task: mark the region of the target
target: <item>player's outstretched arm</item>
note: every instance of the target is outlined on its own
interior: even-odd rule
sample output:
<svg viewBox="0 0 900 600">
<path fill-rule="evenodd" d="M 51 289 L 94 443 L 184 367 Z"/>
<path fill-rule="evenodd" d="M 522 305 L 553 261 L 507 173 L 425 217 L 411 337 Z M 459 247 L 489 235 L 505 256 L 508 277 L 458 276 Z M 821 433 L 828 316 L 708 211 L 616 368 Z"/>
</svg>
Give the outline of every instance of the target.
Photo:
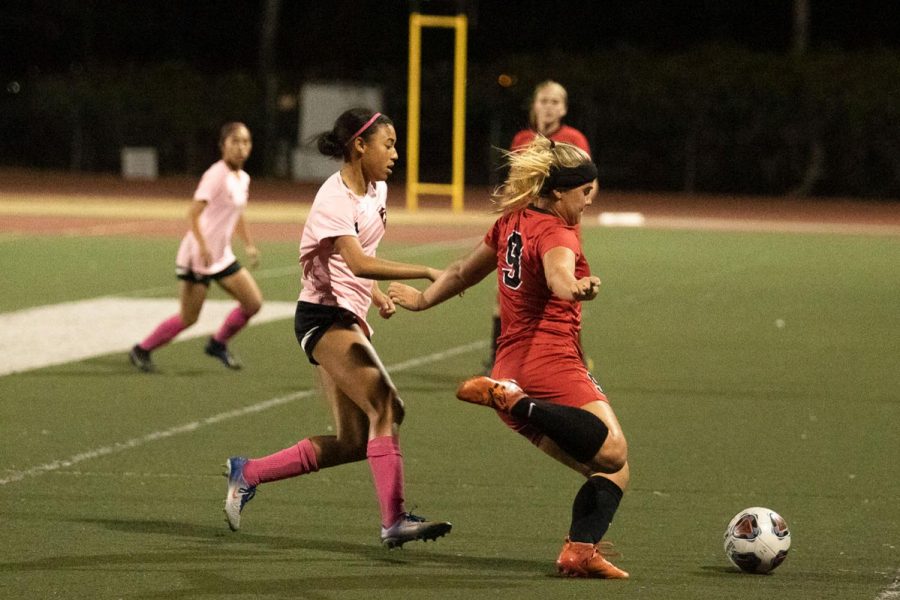
<svg viewBox="0 0 900 600">
<path fill-rule="evenodd" d="M 482 241 L 467 257 L 447 267 L 435 281 L 422 292 L 410 286 L 396 282 L 391 283 L 388 290 L 388 294 L 395 304 L 412 311 L 426 310 L 460 293 L 479 282 L 496 269 L 496 257 L 495 250 Z"/>
<path fill-rule="evenodd" d="M 369 279 L 378 280 L 401 279 L 428 279 L 433 281 L 438 278 L 440 271 L 427 266 L 403 263 L 383 259 L 365 254 L 357 238 L 353 236 L 346 235 L 335 238 L 334 245 L 350 269 L 354 276 Z"/>
</svg>

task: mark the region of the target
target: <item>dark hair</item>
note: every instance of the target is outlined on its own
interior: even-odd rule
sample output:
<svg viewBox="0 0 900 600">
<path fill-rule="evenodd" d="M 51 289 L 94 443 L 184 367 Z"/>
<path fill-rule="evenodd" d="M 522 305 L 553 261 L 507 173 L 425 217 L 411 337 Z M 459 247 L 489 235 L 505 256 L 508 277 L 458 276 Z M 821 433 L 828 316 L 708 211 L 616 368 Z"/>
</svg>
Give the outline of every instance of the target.
<svg viewBox="0 0 900 600">
<path fill-rule="evenodd" d="M 355 137 L 362 137 L 367 140 L 380 125 L 393 125 L 392 119 L 382 114 L 362 132 L 356 135 L 359 131 L 376 113 L 370 109 L 357 107 L 347 110 L 337 118 L 331 131 L 322 132 L 315 137 L 319 153 L 332 158 L 342 158 L 347 161 L 351 158 L 350 143 Z"/>
<path fill-rule="evenodd" d="M 246 128 L 249 133 L 249 128 L 242 122 L 232 121 L 234 122 L 228 122 L 223 125 L 220 130 L 219 143 L 219 147 L 222 147 L 227 138 L 236 130 L 242 127 Z"/>
</svg>

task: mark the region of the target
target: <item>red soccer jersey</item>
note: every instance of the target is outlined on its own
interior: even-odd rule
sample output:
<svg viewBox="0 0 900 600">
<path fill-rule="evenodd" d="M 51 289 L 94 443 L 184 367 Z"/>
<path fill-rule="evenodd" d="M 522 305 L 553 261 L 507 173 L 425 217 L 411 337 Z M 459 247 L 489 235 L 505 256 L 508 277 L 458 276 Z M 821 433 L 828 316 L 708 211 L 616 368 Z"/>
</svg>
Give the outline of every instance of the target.
<svg viewBox="0 0 900 600">
<path fill-rule="evenodd" d="M 497 270 L 501 320 L 501 335 L 498 341 L 498 350 L 518 343 L 541 344 L 576 343 L 581 324 L 581 303 L 558 299 L 549 289 L 544 272 L 542 258 L 550 249 L 562 246 L 572 250 L 576 257 L 575 278 L 581 278 L 590 275 L 590 268 L 583 254 L 576 226 L 569 226 L 559 217 L 530 205 L 528 208 L 505 215 L 498 219 L 485 237 L 485 243 L 496 250 L 498 262 Z"/>
<path fill-rule="evenodd" d="M 546 137 L 555 142 L 568 143 L 580 148 L 590 155 L 590 148 L 586 137 L 579 130 L 563 124 L 560 128 Z M 511 144 L 511 150 L 515 151 L 528 145 L 535 139 L 537 132 L 531 129 L 523 129 L 515 135 Z"/>
</svg>

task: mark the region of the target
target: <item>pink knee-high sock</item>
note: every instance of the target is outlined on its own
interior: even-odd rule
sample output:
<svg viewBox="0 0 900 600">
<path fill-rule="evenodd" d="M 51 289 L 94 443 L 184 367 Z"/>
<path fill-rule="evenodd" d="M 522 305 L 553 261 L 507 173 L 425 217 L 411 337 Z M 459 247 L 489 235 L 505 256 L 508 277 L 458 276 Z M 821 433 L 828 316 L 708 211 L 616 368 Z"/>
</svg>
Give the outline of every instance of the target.
<svg viewBox="0 0 900 600">
<path fill-rule="evenodd" d="M 380 507 L 382 526 L 389 527 L 405 514 L 404 497 L 404 482 L 403 461 L 397 437 L 393 436 L 385 436 L 370 439 L 367 446 L 367 457 L 372 473 Z"/>
<path fill-rule="evenodd" d="M 304 439 L 297 444 L 268 456 L 262 458 L 249 460 L 244 466 L 243 475 L 249 486 L 274 481 L 318 471 L 318 464 L 315 449 L 309 439 Z"/>
<path fill-rule="evenodd" d="M 239 332 L 248 322 L 252 314 L 246 314 L 240 306 L 230 312 L 214 337 L 216 341 L 226 345 L 228 340 Z"/>
<path fill-rule="evenodd" d="M 169 342 L 187 327 L 182 320 L 180 315 L 174 315 L 161 323 L 148 337 L 139 344 L 142 349 L 147 351 L 151 351 Z"/>
</svg>

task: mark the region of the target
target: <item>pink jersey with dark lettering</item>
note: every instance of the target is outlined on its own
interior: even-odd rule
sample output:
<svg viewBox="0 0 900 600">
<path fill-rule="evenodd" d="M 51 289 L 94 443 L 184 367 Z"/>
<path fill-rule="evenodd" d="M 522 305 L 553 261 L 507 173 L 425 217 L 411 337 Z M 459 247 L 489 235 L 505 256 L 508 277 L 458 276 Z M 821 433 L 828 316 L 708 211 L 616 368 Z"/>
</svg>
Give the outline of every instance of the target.
<svg viewBox="0 0 900 600">
<path fill-rule="evenodd" d="M 375 256 L 378 245 L 385 232 L 387 187 L 386 182 L 377 182 L 370 185 L 365 195 L 357 196 L 344 184 L 339 171 L 328 178 L 321 186 L 312 205 L 302 233 L 300 245 L 300 262 L 302 270 L 302 286 L 298 300 L 317 304 L 339 306 L 354 313 L 365 327 L 367 334 L 371 336 L 373 330 L 365 318 L 371 303 L 372 280 L 355 276 L 334 246 L 335 238 L 342 236 L 357 237 L 364 253 L 369 256 Z"/>
<path fill-rule="evenodd" d="M 189 270 L 197 274 L 208 275 L 220 272 L 235 262 L 236 258 L 231 246 L 231 240 L 236 225 L 248 202 L 250 177 L 244 170 L 232 171 L 224 161 L 220 160 L 212 165 L 203 175 L 193 197 L 195 201 L 206 201 L 206 206 L 199 218 L 199 225 L 208 249 L 212 255 L 213 262 L 209 265 L 204 265 L 197 241 L 192 231 L 188 231 L 182 240 L 176 259 L 176 266 L 179 271 Z"/>
</svg>

